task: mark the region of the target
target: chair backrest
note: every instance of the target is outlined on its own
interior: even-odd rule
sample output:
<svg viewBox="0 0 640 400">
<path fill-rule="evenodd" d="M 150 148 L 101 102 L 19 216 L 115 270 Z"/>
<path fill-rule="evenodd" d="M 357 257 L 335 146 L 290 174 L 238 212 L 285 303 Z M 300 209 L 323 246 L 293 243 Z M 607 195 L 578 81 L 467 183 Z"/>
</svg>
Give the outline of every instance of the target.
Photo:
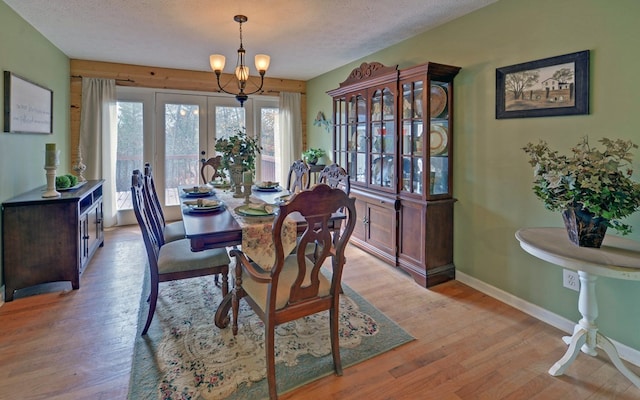
<svg viewBox="0 0 640 400">
<path fill-rule="evenodd" d="M 308 189 L 310 186 L 310 167 L 301 159 L 296 161 L 290 166 L 287 182 L 287 188 L 290 192 L 295 193 L 295 192 Z"/>
<path fill-rule="evenodd" d="M 334 163 L 330 165 L 325 167 L 320 173 L 318 178 L 318 182 L 326 184 L 333 188 L 341 188 L 345 193 L 350 194 L 350 178 L 345 169 Z"/>
<path fill-rule="evenodd" d="M 144 177 L 141 177 L 142 181 L 142 193 L 145 204 L 145 210 L 149 215 L 151 219 L 150 224 L 153 230 L 153 233 L 157 236 L 161 246 L 164 245 L 164 229 L 166 225 L 166 221 L 159 198 L 156 191 L 151 168 L 150 163 L 145 163 L 144 171 L 145 171 Z M 137 171 L 139 174 L 139 169 L 133 172 Z"/>
<path fill-rule="evenodd" d="M 144 166 L 144 181 L 143 185 L 146 192 L 150 197 L 152 204 L 156 210 L 157 215 L 158 215 L 163 226 L 166 224 L 165 217 L 162 208 L 155 186 L 152 173 L 152 168 L 148 162 Z"/>
<path fill-rule="evenodd" d="M 145 199 L 144 179 L 139 170 L 134 170 L 132 174 L 131 189 L 132 200 L 134 213 L 142 234 L 143 239 L 148 258 L 150 270 L 152 278 L 158 276 L 158 262 L 159 251 L 162 244 L 158 236 L 154 234 L 153 221 L 154 216 L 147 206 Z"/>
<path fill-rule="evenodd" d="M 326 297 L 319 297 L 319 277 L 321 266 L 328 256 L 332 258 L 332 278 L 330 296 L 337 296 L 340 292 L 340 284 L 345 258 L 344 252 L 354 228 L 356 219 L 355 199 L 350 197 L 340 189 L 335 189 L 323 184 L 317 184 L 312 189 L 300 192 L 293 196 L 290 201 L 281 204 L 279 213 L 273 223 L 273 239 L 276 251 L 276 261 L 271 271 L 272 279 L 272 288 L 278 286 L 277 282 L 287 255 L 283 253 L 282 232 L 285 220 L 292 213 L 299 213 L 296 217 L 302 216 L 306 224 L 306 229 L 299 238 L 298 248 L 306 248 L 310 244 L 316 244 L 319 250 L 313 260 L 309 259 L 303 250 L 290 257 L 295 257 L 298 267 L 297 278 L 289 289 L 289 306 L 305 302 L 311 302 L 315 301 L 326 302 Z M 330 222 L 331 218 L 338 212 L 346 213 L 346 223 L 344 229 L 334 230 Z M 276 290 L 270 290 L 270 307 L 275 307 Z"/>
<path fill-rule="evenodd" d="M 200 171 L 203 183 L 205 184 L 209 183 L 213 181 L 218 177 L 225 178 L 225 174 L 221 171 L 222 163 L 222 155 L 217 156 L 206 159 L 201 159 L 201 163 L 202 163 Z M 209 179 L 205 172 L 210 167 L 213 171 Z"/>
</svg>

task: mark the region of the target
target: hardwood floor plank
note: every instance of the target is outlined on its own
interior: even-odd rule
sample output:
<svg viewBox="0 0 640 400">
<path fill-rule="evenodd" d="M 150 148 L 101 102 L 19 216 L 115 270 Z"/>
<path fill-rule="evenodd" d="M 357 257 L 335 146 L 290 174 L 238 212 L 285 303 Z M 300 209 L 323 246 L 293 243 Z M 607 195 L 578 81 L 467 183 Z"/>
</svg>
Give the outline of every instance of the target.
<svg viewBox="0 0 640 400">
<path fill-rule="evenodd" d="M 416 340 L 372 359 L 345 369 L 342 377 L 328 376 L 283 395 L 280 399 L 393 400 L 457 400 L 480 399 L 503 400 L 539 399 L 640 399 L 640 391 L 616 370 L 605 354 L 591 357 L 581 353 L 562 377 L 552 377 L 546 372 L 563 354 L 567 348 L 561 339 L 564 333 L 457 281 L 452 281 L 427 289 L 417 286 L 410 277 L 351 246 L 343 278 L 347 284 L 410 333 Z M 55 285 L 39 290 L 45 293 L 21 297 L 0 307 L 0 398 L 41 400 L 98 399 L 126 399 L 146 256 L 137 225 L 107 230 L 104 248 L 99 249 L 82 276 L 80 290 L 72 291 L 69 285 Z M 640 374 L 640 368 L 624 362 L 633 371 Z"/>
</svg>

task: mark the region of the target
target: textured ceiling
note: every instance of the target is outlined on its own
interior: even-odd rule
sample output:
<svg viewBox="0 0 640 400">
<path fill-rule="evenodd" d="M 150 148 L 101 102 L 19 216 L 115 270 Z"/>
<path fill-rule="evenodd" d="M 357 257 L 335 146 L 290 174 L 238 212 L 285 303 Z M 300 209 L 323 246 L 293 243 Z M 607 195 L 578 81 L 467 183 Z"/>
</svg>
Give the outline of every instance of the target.
<svg viewBox="0 0 640 400">
<path fill-rule="evenodd" d="M 307 80 L 492 3 L 498 0 L 247 0 L 243 1 L 205 0 L 3 0 L 70 58 L 205 71 L 209 71 L 208 56 L 214 52 L 227 56 L 226 72 L 230 72 L 236 61 L 236 51 L 239 45 L 238 24 L 232 19 L 235 14 L 245 14 L 249 21 L 243 25 L 243 40 L 252 75 L 256 73 L 252 62 L 254 54 L 263 53 L 271 55 L 271 66 L 266 76 Z"/>
</svg>

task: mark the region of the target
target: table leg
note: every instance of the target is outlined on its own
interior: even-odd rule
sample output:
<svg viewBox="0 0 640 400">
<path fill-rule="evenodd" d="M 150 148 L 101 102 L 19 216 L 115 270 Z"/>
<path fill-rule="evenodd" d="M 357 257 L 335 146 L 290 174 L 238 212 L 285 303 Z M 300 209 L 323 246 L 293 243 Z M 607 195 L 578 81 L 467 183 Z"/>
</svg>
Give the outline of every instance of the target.
<svg viewBox="0 0 640 400">
<path fill-rule="evenodd" d="M 597 355 L 596 346 L 597 326 L 595 322 L 598 315 L 598 310 L 595 289 L 595 284 L 598 277 L 582 271 L 578 271 L 580 282 L 580 287 L 578 307 L 582 317 L 574 329 L 573 335 L 563 337 L 563 341 L 570 346 L 565 355 L 550 368 L 549 373 L 554 376 L 562 375 L 566 369 L 575 359 L 577 355 L 578 349 L 585 353 L 593 356 Z"/>
<path fill-rule="evenodd" d="M 597 343 L 598 347 L 602 348 L 609 357 L 616 368 L 626 377 L 637 387 L 640 388 L 640 378 L 632 372 L 623 364 L 615 347 L 609 339 L 603 335 L 597 332 Z"/>
<path fill-rule="evenodd" d="M 578 308 L 583 318 L 576 325 L 572 336 L 567 336 L 563 337 L 563 341 L 569 346 L 563 357 L 559 360 L 549 369 L 548 373 L 553 376 L 557 376 L 562 375 L 570 364 L 574 361 L 577 356 L 579 349 L 583 352 L 592 356 L 597 356 L 596 348 L 599 347 L 604 350 L 611 360 L 615 367 L 637 387 L 640 388 L 640 378 L 632 372 L 623 364 L 615 347 L 611 341 L 599 332 L 595 321 L 598 315 L 598 310 L 595 290 L 596 276 L 579 270 L 580 286 L 579 301 Z"/>
<path fill-rule="evenodd" d="M 563 357 L 559 360 L 549 369 L 548 373 L 553 376 L 559 376 L 563 374 L 567 368 L 575 359 L 581 346 L 583 346 L 587 338 L 587 331 L 576 325 L 573 336 L 567 336 L 563 337 L 563 341 L 568 342 L 569 346 Z"/>
</svg>

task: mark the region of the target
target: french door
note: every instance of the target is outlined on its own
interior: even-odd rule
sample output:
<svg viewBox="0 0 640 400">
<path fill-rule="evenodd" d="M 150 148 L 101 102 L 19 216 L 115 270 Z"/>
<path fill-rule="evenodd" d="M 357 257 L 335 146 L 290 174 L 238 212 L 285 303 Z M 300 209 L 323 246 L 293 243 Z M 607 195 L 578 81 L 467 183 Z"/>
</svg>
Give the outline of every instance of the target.
<svg viewBox="0 0 640 400">
<path fill-rule="evenodd" d="M 180 219 L 180 199 L 178 189 L 180 185 L 197 185 L 201 183 L 200 172 L 200 160 L 216 155 L 214 147 L 216 138 L 224 137 L 246 127 L 247 132 L 253 132 L 252 119 L 245 116 L 251 115 L 251 102 L 247 101 L 244 107 L 240 107 L 237 101 L 233 98 L 167 93 L 157 93 L 155 102 L 156 106 L 156 135 L 155 152 L 152 165 L 154 173 L 154 178 L 160 199 L 164 207 L 167 219 Z"/>
<path fill-rule="evenodd" d="M 168 219 L 180 219 L 180 200 L 177 189 L 181 185 L 195 185 L 200 183 L 200 160 L 215 156 L 215 140 L 233 133 L 239 129 L 246 129 L 246 133 L 257 135 L 264 149 L 256 161 L 256 180 L 275 180 L 274 169 L 279 158 L 274 139 L 278 129 L 278 99 L 273 97 L 257 96 L 250 98 L 242 108 L 233 97 L 204 95 L 199 93 L 170 91 L 125 87 L 118 87 L 118 134 L 116 174 L 118 225 L 135 224 L 136 220 L 132 212 L 130 195 L 131 174 L 134 169 L 142 169 L 145 161 L 151 163 L 157 191 Z"/>
</svg>

